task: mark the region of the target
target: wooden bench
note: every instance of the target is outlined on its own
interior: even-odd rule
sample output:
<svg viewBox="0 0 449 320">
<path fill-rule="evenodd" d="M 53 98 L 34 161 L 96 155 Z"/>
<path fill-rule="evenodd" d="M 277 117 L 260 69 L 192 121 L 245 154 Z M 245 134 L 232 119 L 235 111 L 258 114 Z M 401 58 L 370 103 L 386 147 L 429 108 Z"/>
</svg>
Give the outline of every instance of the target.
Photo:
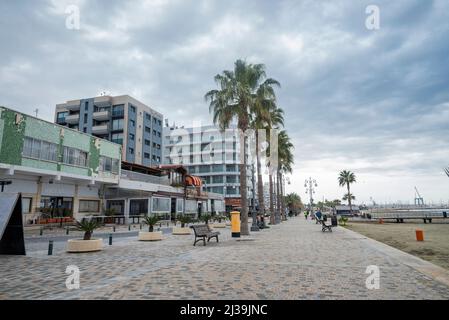
<svg viewBox="0 0 449 320">
<path fill-rule="evenodd" d="M 194 245 L 195 246 L 197 242 L 202 240 L 204 244 L 205 247 L 206 245 L 206 239 L 207 237 L 207 242 L 209 242 L 211 238 L 216 238 L 217 242 L 219 241 L 217 236 L 221 233 L 217 231 L 212 231 L 207 224 L 202 224 L 200 225 L 194 225 L 190 226 L 194 231 L 195 238 Z"/>
</svg>

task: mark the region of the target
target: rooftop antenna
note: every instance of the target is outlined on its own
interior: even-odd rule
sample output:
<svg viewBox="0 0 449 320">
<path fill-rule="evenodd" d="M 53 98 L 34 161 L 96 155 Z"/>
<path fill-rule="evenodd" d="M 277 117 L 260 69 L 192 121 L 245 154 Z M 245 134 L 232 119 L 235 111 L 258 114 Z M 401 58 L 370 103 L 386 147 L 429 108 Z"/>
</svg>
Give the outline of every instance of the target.
<svg viewBox="0 0 449 320">
<path fill-rule="evenodd" d="M 38 116 L 39 109 L 37 107 L 34 111 L 36 119 Z"/>
</svg>

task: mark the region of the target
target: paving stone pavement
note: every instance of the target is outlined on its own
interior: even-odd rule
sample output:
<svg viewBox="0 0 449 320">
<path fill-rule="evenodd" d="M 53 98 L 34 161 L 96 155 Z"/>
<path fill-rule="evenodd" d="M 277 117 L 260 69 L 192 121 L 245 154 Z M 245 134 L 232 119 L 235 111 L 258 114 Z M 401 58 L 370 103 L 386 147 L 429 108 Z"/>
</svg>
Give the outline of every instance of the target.
<svg viewBox="0 0 449 320">
<path fill-rule="evenodd" d="M 27 240 L 27 256 L 0 256 L 0 299 L 310 299 L 449 299 L 449 287 L 429 276 L 406 264 L 401 257 L 390 253 L 375 241 L 337 226 L 332 233 L 322 233 L 320 227 L 313 222 L 297 217 L 251 235 L 254 241 L 237 241 L 231 237 L 229 228 L 221 229 L 220 242 L 213 240 L 205 247 L 201 245 L 193 246 L 193 235 L 185 236 L 165 235 L 165 240 L 158 242 L 138 242 L 135 236 L 118 239 L 110 247 L 104 238 L 105 247 L 103 251 L 94 253 L 70 254 L 65 252 L 62 244 L 55 246 L 54 256 L 47 256 L 45 243 L 35 244 L 31 238 Z M 380 290 L 368 290 L 364 284 L 368 276 L 365 272 L 368 265 L 377 265 L 380 270 Z M 68 265 L 77 265 L 80 270 L 80 289 L 68 290 L 65 284 L 67 276 L 65 270 Z"/>
</svg>

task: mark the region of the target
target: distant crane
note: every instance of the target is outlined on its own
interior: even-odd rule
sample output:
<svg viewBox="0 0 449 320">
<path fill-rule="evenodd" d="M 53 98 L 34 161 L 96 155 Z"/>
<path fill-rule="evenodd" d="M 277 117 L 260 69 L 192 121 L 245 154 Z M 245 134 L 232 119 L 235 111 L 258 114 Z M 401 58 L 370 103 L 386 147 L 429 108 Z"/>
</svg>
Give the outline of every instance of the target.
<svg viewBox="0 0 449 320">
<path fill-rule="evenodd" d="M 447 176 L 449 177 L 449 167 L 445 168 L 444 169 L 444 170 Z"/>
<path fill-rule="evenodd" d="M 424 205 L 424 201 L 419 192 L 416 186 L 414 187 L 415 189 L 415 205 L 422 206 L 420 205 Z"/>
</svg>

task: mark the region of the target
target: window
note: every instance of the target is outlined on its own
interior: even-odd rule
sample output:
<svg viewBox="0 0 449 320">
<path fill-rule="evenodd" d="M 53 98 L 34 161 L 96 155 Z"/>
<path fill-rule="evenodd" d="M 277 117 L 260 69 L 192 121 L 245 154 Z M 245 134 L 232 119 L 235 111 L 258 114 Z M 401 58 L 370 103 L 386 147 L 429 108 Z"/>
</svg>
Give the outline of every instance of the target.
<svg viewBox="0 0 449 320">
<path fill-rule="evenodd" d="M 136 111 L 135 107 L 131 105 L 130 104 L 130 108 L 131 112 L 135 113 Z"/>
<path fill-rule="evenodd" d="M 110 158 L 109 157 L 101 156 L 100 159 L 100 166 L 99 170 L 105 172 L 111 172 L 114 174 L 118 174 L 119 172 L 119 160 Z"/>
<path fill-rule="evenodd" d="M 134 141 L 135 137 L 135 135 L 131 133 L 129 134 L 130 140 Z"/>
<path fill-rule="evenodd" d="M 183 199 L 177 199 L 176 206 L 177 206 L 176 208 L 177 212 L 183 212 Z"/>
<path fill-rule="evenodd" d="M 131 126 L 135 127 L 135 121 L 134 120 L 130 120 L 130 122 Z"/>
<path fill-rule="evenodd" d="M 87 128 L 85 126 L 83 129 L 84 134 L 85 133 L 87 133 Z"/>
<path fill-rule="evenodd" d="M 145 132 L 150 133 L 151 133 L 151 128 L 146 126 L 145 127 Z"/>
<path fill-rule="evenodd" d="M 161 137 L 161 132 L 157 132 L 157 136 L 160 137 Z"/>
<path fill-rule="evenodd" d="M 156 130 L 153 130 L 153 135 L 156 136 Z"/>
<path fill-rule="evenodd" d="M 155 118 L 153 118 L 154 125 L 155 124 L 157 123 L 157 119 Z"/>
<path fill-rule="evenodd" d="M 152 200 L 152 211 L 155 212 L 170 212 L 171 199 L 169 198 L 165 198 L 153 197 Z"/>
<path fill-rule="evenodd" d="M 124 120 L 122 119 L 114 119 L 112 122 L 112 130 L 123 130 Z"/>
<path fill-rule="evenodd" d="M 22 213 L 24 214 L 29 213 L 31 212 L 32 198 L 28 197 L 22 197 Z"/>
<path fill-rule="evenodd" d="M 97 200 L 80 200 L 79 203 L 79 212 L 99 212 L 100 202 Z"/>
<path fill-rule="evenodd" d="M 152 157 L 152 160 L 156 161 L 156 156 L 154 154 Z"/>
<path fill-rule="evenodd" d="M 112 117 L 123 117 L 124 115 L 124 105 L 114 105 L 112 109 Z"/>
<path fill-rule="evenodd" d="M 88 111 L 88 103 L 86 100 L 85 105 L 85 111 Z"/>
<path fill-rule="evenodd" d="M 158 156 L 156 159 L 156 162 L 160 162 L 161 160 L 162 159 Z"/>
<path fill-rule="evenodd" d="M 145 114 L 146 120 L 151 121 L 151 115 L 146 113 Z"/>
<path fill-rule="evenodd" d="M 131 199 L 130 202 L 130 215 L 134 215 L 147 214 L 148 212 L 148 199 Z"/>
<path fill-rule="evenodd" d="M 160 144 L 156 144 L 156 149 L 160 149 L 161 148 Z"/>
<path fill-rule="evenodd" d="M 150 158 L 150 154 L 148 153 L 144 153 L 144 157 L 145 159 L 149 159 Z"/>
<path fill-rule="evenodd" d="M 158 120 L 158 125 L 161 126 L 162 124 L 161 120 Z"/>
<path fill-rule="evenodd" d="M 63 160 L 63 162 L 67 164 L 79 166 L 86 167 L 87 163 L 87 152 L 82 151 L 78 149 L 68 147 L 64 147 Z"/>
<path fill-rule="evenodd" d="M 212 181 L 212 183 L 223 183 L 223 176 L 213 176 Z"/>
<path fill-rule="evenodd" d="M 24 141 L 23 150 L 23 156 L 28 157 L 44 160 L 53 161 L 57 161 L 57 155 L 58 145 L 56 144 L 28 137 L 25 137 Z"/>
<path fill-rule="evenodd" d="M 111 136 L 111 141 L 118 144 L 123 144 L 123 133 L 113 133 Z"/>
<path fill-rule="evenodd" d="M 65 123 L 65 118 L 68 114 L 68 112 L 58 112 L 57 115 L 57 123 Z"/>
<path fill-rule="evenodd" d="M 88 115 L 86 114 L 84 114 L 84 118 L 83 123 L 86 124 L 88 119 Z"/>
<path fill-rule="evenodd" d="M 150 146 L 151 144 L 150 140 L 145 139 L 145 145 Z"/>
<path fill-rule="evenodd" d="M 156 143 L 153 142 L 153 148 L 156 148 Z"/>
<path fill-rule="evenodd" d="M 129 152 L 130 154 L 134 154 L 134 149 L 133 148 L 129 148 Z"/>
</svg>

